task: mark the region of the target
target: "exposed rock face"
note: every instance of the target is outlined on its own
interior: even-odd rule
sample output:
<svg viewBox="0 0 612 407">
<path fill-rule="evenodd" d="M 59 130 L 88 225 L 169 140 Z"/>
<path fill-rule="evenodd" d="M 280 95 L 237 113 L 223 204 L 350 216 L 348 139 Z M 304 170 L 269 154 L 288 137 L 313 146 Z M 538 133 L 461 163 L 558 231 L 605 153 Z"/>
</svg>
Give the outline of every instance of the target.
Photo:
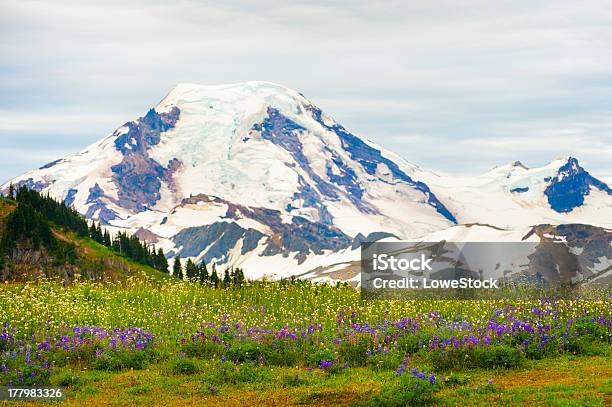
<svg viewBox="0 0 612 407">
<path fill-rule="evenodd" d="M 184 257 L 199 257 L 203 251 L 205 254 L 201 261 L 208 263 L 215 258 L 218 264 L 224 264 L 227 260 L 227 253 L 236 246 L 239 241 L 243 239 L 244 241 L 242 248 L 243 254 L 256 248 L 259 241 L 264 235 L 260 232 L 254 229 L 245 229 L 233 222 L 219 222 L 209 225 L 184 229 L 175 236 L 174 241 L 180 249 L 178 254 Z"/>
<path fill-rule="evenodd" d="M 274 255 L 280 253 L 286 256 L 291 252 L 298 252 L 305 255 L 310 252 L 321 254 L 323 250 L 336 250 L 349 246 L 351 238 L 332 225 L 311 221 L 299 216 L 292 217 L 290 224 L 283 221 L 280 211 L 264 208 L 247 208 L 243 206 L 230 203 L 225 217 L 233 219 L 244 217 L 255 220 L 268 227 L 272 232 L 268 245 L 263 255 Z"/>
<path fill-rule="evenodd" d="M 112 210 L 107 207 L 107 202 L 111 200 L 105 194 L 101 187 L 96 183 L 93 187 L 89 189 L 89 195 L 86 202 L 89 206 L 85 217 L 92 219 L 97 218 L 101 222 L 107 224 L 111 221 L 117 218 L 117 214 Z"/>
<path fill-rule="evenodd" d="M 536 253 L 531 260 L 533 264 L 533 269 L 554 269 L 554 267 L 538 267 L 544 264 L 549 263 L 561 265 L 557 274 L 544 276 L 548 281 L 576 282 L 582 280 L 587 280 L 606 275 L 612 281 L 612 231 L 595 226 L 575 224 L 553 226 L 549 225 L 540 225 L 533 227 L 525 239 L 534 234 L 540 238 L 541 242 Z M 554 242 L 563 242 L 563 245 L 550 245 Z"/>
<path fill-rule="evenodd" d="M 73 205 L 76 195 L 78 192 L 78 190 L 73 188 L 67 191 L 66 196 L 64 199 L 64 203 L 69 207 L 71 207 Z"/>
<path fill-rule="evenodd" d="M 374 232 L 366 236 L 360 233 L 354 237 L 351 247 L 353 249 L 359 248 L 362 243 L 378 241 L 379 240 L 390 237 L 398 238 L 398 237 L 390 233 L 384 232 Z"/>
<path fill-rule="evenodd" d="M 310 207 L 316 209 L 319 217 L 319 221 L 330 226 L 333 222 L 333 218 L 323 203 L 320 194 L 315 191 L 309 184 L 305 182 L 304 178 L 300 176 L 298 179 L 299 185 L 299 190 L 293 196 L 294 200 L 302 200 L 302 207 Z M 292 203 L 288 204 L 286 209 L 290 212 L 293 208 Z"/>
<path fill-rule="evenodd" d="M 266 235 L 255 229 L 241 227 L 237 223 L 219 222 L 207 226 L 188 228 L 180 232 L 174 239 L 176 246 L 180 248 L 178 253 L 183 257 L 195 257 L 200 253 L 206 251 L 205 259 L 209 260 L 217 257 L 218 263 L 223 264 L 225 259 L 220 261 L 218 256 L 226 253 L 242 241 L 241 253 L 245 254 L 256 248 L 263 237 L 265 246 L 262 255 L 269 256 L 280 254 L 286 257 L 293 253 L 301 263 L 309 253 L 322 254 L 324 250 L 335 251 L 349 246 L 352 239 L 334 226 L 318 222 L 313 222 L 298 216 L 292 218 L 291 223 L 284 222 L 280 211 L 264 208 L 251 208 L 229 202 L 219 198 L 201 194 L 183 200 L 182 205 L 202 203 L 212 203 L 226 206 L 227 210 L 225 215 L 225 219 L 237 221 L 241 219 L 248 219 L 253 220 L 264 226 L 270 232 Z"/>
<path fill-rule="evenodd" d="M 39 169 L 47 169 L 52 167 L 64 161 L 62 160 L 64 159 L 59 159 L 51 162 L 40 167 Z"/>
<path fill-rule="evenodd" d="M 341 192 L 341 187 L 344 187 L 344 191 L 349 199 L 359 208 L 366 213 L 373 213 L 376 211 L 365 204 L 360 200 L 363 194 L 363 190 L 359 185 L 355 173 L 351 169 L 344 165 L 339 157 L 335 156 L 333 158 L 335 164 L 342 170 L 343 174 L 339 176 L 331 173 L 331 169 L 328 166 L 328 175 L 331 175 L 330 182 L 323 179 L 313 171 L 311 164 L 304 153 L 304 148 L 300 140 L 300 132 L 306 131 L 306 129 L 280 113 L 277 109 L 269 107 L 267 110 L 268 115 L 262 124 L 254 124 L 253 130 L 261 132 L 262 138 L 280 146 L 291 154 L 295 160 L 314 182 L 318 190 L 324 195 L 325 199 L 338 200 Z"/>
<path fill-rule="evenodd" d="M 350 153 L 352 159 L 360 163 L 369 175 L 375 175 L 380 164 L 384 164 L 392 174 L 394 180 L 405 183 L 413 187 L 422 192 L 425 196 L 428 204 L 435 208 L 437 212 L 452 222 L 456 224 L 457 222 L 456 218 L 432 192 L 427 185 L 419 181 L 415 181 L 398 167 L 396 163 L 382 155 L 381 151 L 366 144 L 363 140 L 349 132 L 342 126 L 338 124 L 328 125 L 324 120 L 322 110 L 311 104 L 308 108 L 312 115 L 321 125 L 337 134 L 341 141 L 344 149 Z M 342 179 L 342 183 L 352 185 L 353 195 L 358 194 L 358 186 L 351 183 L 351 174 L 347 173 Z"/>
<path fill-rule="evenodd" d="M 142 241 L 146 242 L 149 244 L 154 244 L 158 242 L 159 240 L 157 235 L 146 229 L 142 228 L 140 228 L 133 234 L 137 237 Z"/>
<path fill-rule="evenodd" d="M 28 178 L 28 179 L 17 182 L 13 184 L 14 189 L 16 190 L 23 186 L 36 191 L 41 192 L 52 184 L 50 182 L 43 180 L 35 180 L 32 178 Z M 0 191 L 2 194 L 6 194 L 8 192 L 9 186 L 8 186 Z"/>
<path fill-rule="evenodd" d="M 612 195 L 612 189 L 605 183 L 594 178 L 585 170 L 581 167 L 576 159 L 571 157 L 565 165 L 560 168 L 557 175 L 552 179 L 545 191 L 549 203 L 552 209 L 558 212 L 570 212 L 574 209 L 583 205 L 585 196 L 589 195 L 592 187 Z"/>
<path fill-rule="evenodd" d="M 173 128 L 179 117 L 181 111 L 175 106 L 170 112 L 158 114 L 155 109 L 151 109 L 146 115 L 135 122 L 129 122 L 123 126 L 128 130 L 116 137 L 115 144 L 116 148 L 123 154 L 123 161 L 119 164 L 112 166 L 111 169 L 114 174 L 114 180 L 118 188 L 118 204 L 122 207 L 138 212 L 142 212 L 153 206 L 159 201 L 161 184 L 163 180 L 171 182 L 173 173 L 180 167 L 180 161 L 175 159 L 165 168 L 149 156 L 148 150 L 160 142 L 160 134 Z"/>
</svg>

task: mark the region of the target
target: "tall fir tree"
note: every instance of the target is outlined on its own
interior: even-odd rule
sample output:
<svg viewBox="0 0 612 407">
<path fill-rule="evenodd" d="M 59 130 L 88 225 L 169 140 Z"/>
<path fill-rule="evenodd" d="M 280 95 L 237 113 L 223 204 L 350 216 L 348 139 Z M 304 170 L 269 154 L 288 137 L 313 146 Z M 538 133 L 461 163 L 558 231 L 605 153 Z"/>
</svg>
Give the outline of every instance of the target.
<svg viewBox="0 0 612 407">
<path fill-rule="evenodd" d="M 183 270 L 181 262 L 180 256 L 176 255 L 174 260 L 173 269 L 173 276 L 182 280 L 183 280 Z"/>
<path fill-rule="evenodd" d="M 104 246 L 110 248 L 112 244 L 110 234 L 107 229 L 106 231 L 105 229 L 104 234 Z"/>
<path fill-rule="evenodd" d="M 208 283 L 210 278 L 206 265 L 204 261 L 203 260 L 199 267 L 199 278 L 200 284 L 204 285 Z"/>
<path fill-rule="evenodd" d="M 210 280 L 212 286 L 215 287 L 219 287 L 220 281 L 219 277 L 216 270 L 216 266 L 213 262 L 212 269 Z"/>
<path fill-rule="evenodd" d="M 233 279 L 233 284 L 236 286 L 242 286 L 245 281 L 244 273 L 242 269 L 240 268 L 236 268 L 234 272 Z"/>
<path fill-rule="evenodd" d="M 160 271 L 167 273 L 169 272 L 168 267 L 169 269 L 169 265 L 167 260 L 161 248 L 159 248 L 156 257 L 156 264 L 155 268 Z"/>
<path fill-rule="evenodd" d="M 225 269 L 223 275 L 223 287 L 229 287 L 231 283 L 231 280 L 230 275 L 228 269 Z"/>
<path fill-rule="evenodd" d="M 188 259 L 188 260 L 185 267 L 185 273 L 188 280 L 193 281 L 198 277 L 198 269 L 194 262 L 193 263 L 192 259 Z"/>
</svg>

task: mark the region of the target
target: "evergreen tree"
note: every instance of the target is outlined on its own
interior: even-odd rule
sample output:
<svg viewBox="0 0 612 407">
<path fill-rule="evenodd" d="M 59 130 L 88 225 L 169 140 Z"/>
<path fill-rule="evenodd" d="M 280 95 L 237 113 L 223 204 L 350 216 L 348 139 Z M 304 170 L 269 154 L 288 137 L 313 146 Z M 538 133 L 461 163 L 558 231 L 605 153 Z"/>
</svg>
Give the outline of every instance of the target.
<svg viewBox="0 0 612 407">
<path fill-rule="evenodd" d="M 116 237 L 113 239 L 111 247 L 113 251 L 117 253 L 121 253 L 121 247 L 120 240 L 118 236 L 114 236 Z"/>
<path fill-rule="evenodd" d="M 231 280 L 230 275 L 228 269 L 225 269 L 224 273 L 223 274 L 223 286 L 225 287 L 229 287 L 231 283 Z"/>
<path fill-rule="evenodd" d="M 216 266 L 213 262 L 211 277 L 210 278 L 211 285 L 214 287 L 219 287 L 220 280 L 216 270 Z"/>
<path fill-rule="evenodd" d="M 104 243 L 103 243 L 105 247 L 111 248 L 112 244 L 111 237 L 110 238 L 110 234 L 106 229 L 104 232 L 104 240 L 103 238 Z"/>
<path fill-rule="evenodd" d="M 236 268 L 234 272 L 233 280 L 233 284 L 236 286 L 240 286 L 244 283 L 245 279 L 243 270 L 240 268 Z"/>
<path fill-rule="evenodd" d="M 182 280 L 183 278 L 183 271 L 180 256 L 176 255 L 174 260 L 173 269 L 173 276 Z"/>
<path fill-rule="evenodd" d="M 191 281 L 196 279 L 198 276 L 198 269 L 194 262 L 190 259 L 189 258 L 186 264 L 185 271 L 185 272 L 187 279 Z"/>
<path fill-rule="evenodd" d="M 89 234 L 90 238 L 98 243 L 103 244 L 104 242 L 104 236 L 101 227 L 100 227 L 94 222 L 93 221 L 89 229 Z"/>
<path fill-rule="evenodd" d="M 203 260 L 199 267 L 199 278 L 200 284 L 204 285 L 208 283 L 210 278 L 206 265 L 204 261 Z"/>
<path fill-rule="evenodd" d="M 160 271 L 167 273 L 169 272 L 168 267 L 169 267 L 168 262 L 161 248 L 159 248 L 156 257 L 156 263 L 155 268 Z"/>
</svg>

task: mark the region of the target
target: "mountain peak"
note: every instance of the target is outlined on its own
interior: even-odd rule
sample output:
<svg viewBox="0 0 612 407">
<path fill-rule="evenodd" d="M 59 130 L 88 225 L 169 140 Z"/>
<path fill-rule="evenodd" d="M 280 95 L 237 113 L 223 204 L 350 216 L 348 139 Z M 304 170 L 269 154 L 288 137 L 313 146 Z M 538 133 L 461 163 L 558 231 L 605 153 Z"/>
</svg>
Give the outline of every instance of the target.
<svg viewBox="0 0 612 407">
<path fill-rule="evenodd" d="M 180 82 L 156 106 L 141 117 L 124 124 L 111 134 L 82 153 L 59 160 L 15 179 L 14 184 L 28 186 L 64 200 L 87 217 L 117 228 L 127 228 L 161 247 L 167 254 L 223 263 L 254 252 L 259 256 L 289 256 L 301 262 L 309 255 L 349 247 L 355 235 L 385 232 L 400 236 L 416 236 L 457 223 L 455 216 L 421 178 L 421 172 L 399 157 L 353 134 L 296 91 L 272 82 L 253 81 L 214 86 Z"/>
<path fill-rule="evenodd" d="M 167 112 L 173 107 L 195 107 L 200 113 L 210 109 L 214 111 L 235 112 L 242 114 L 251 114 L 256 111 L 261 111 L 270 106 L 280 108 L 284 110 L 295 111 L 299 110 L 299 105 L 307 105 L 311 104 L 298 92 L 285 86 L 271 82 L 259 81 L 249 81 L 230 84 L 218 85 L 205 85 L 186 82 L 177 84 L 162 100 L 156 107 L 157 112 Z"/>
<path fill-rule="evenodd" d="M 581 166 L 576 158 L 571 156 L 555 161 L 555 163 L 564 163 L 558 167 L 557 174 L 549 181 L 549 185 L 544 192 L 548 199 L 551 208 L 558 212 L 565 213 L 570 212 L 576 208 L 583 205 L 585 196 L 589 195 L 592 187 L 593 187 L 612 196 L 612 189 L 605 183 L 593 177 Z"/>
<path fill-rule="evenodd" d="M 521 162 L 522 161 L 517 160 L 511 163 L 512 168 L 513 167 L 515 167 L 522 168 L 527 170 L 530 168 L 526 166 Z"/>
<path fill-rule="evenodd" d="M 248 81 L 235 83 L 218 85 L 207 85 L 188 82 L 182 82 L 175 85 L 166 97 L 183 97 L 192 95 L 215 97 L 220 97 L 224 95 L 231 95 L 238 94 L 242 95 L 273 94 L 288 94 L 292 96 L 300 95 L 297 91 L 277 83 L 262 81 Z"/>
<path fill-rule="evenodd" d="M 566 176 L 572 174 L 583 172 L 585 171 L 583 167 L 581 167 L 579 163 L 577 158 L 569 156 L 565 159 L 565 163 L 559 168 L 559 177 Z"/>
<path fill-rule="evenodd" d="M 227 84 L 215 85 L 208 85 L 189 82 L 178 82 L 173 88 L 170 93 L 181 93 L 195 91 L 223 92 L 242 91 L 255 91 L 263 89 L 275 89 L 279 91 L 290 92 L 296 92 L 287 87 L 277 83 L 265 81 L 246 81 L 244 82 L 239 82 Z"/>
</svg>

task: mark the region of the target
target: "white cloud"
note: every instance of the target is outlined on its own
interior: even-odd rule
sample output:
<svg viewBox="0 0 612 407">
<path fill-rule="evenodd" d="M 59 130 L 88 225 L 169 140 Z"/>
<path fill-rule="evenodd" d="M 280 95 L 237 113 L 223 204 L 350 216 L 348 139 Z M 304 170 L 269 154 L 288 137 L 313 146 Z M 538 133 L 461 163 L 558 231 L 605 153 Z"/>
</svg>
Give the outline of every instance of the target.
<svg viewBox="0 0 612 407">
<path fill-rule="evenodd" d="M 480 171 L 507 160 L 521 159 L 545 162 L 562 152 L 570 151 L 601 172 L 612 173 L 608 159 L 612 137 L 607 108 L 612 97 L 612 56 L 608 39 L 612 37 L 612 9 L 599 1 L 540 3 L 520 1 L 493 4 L 484 0 L 463 2 L 347 1 L 284 2 L 280 1 L 109 1 L 87 2 L 65 1 L 0 0 L 0 93 L 0 140 L 5 140 L 26 134 L 39 137 L 38 148 L 53 147 L 60 136 L 70 139 L 70 150 L 82 139 L 82 147 L 144 113 L 177 82 L 224 83 L 251 80 L 266 80 L 282 83 L 304 93 L 346 127 L 389 148 L 424 167 L 453 171 Z M 16 168 L 0 167 L 0 179 L 14 175 Z"/>
</svg>

